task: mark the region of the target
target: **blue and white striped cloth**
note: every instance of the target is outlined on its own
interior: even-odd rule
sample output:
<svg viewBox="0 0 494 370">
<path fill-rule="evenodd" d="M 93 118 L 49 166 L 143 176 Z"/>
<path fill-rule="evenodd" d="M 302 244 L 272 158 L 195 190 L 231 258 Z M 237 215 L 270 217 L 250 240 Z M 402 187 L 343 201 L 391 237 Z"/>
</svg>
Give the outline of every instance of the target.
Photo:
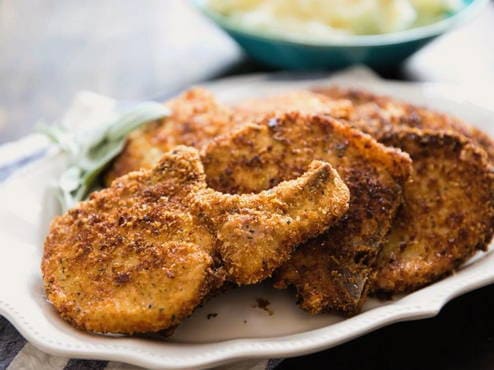
<svg viewBox="0 0 494 370">
<path fill-rule="evenodd" d="M 109 361 L 89 360 L 72 359 L 49 355 L 39 350 L 25 340 L 9 322 L 5 318 L 0 316 L 0 369 L 13 370 L 101 370 L 137 370 L 142 368 L 127 364 Z M 256 360 L 254 361 L 246 361 L 230 365 L 226 365 L 217 369 L 248 370 L 273 370 L 282 360 Z"/>
</svg>

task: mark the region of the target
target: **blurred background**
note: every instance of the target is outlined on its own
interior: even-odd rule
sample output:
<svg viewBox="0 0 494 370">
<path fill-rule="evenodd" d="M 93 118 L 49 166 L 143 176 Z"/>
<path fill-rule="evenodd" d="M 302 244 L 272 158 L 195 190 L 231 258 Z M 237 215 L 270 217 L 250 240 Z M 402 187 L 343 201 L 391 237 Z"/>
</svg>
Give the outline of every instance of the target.
<svg viewBox="0 0 494 370">
<path fill-rule="evenodd" d="M 272 70 L 250 61 L 233 41 L 185 0 L 106 0 L 102 1 L 50 0 L 1 0 L 0 6 L 0 143 L 18 138 L 31 131 L 37 120 L 52 121 L 60 117 L 75 94 L 81 90 L 89 90 L 124 100 L 166 97 L 192 84 L 211 79 L 230 75 Z M 409 80 L 458 82 L 472 85 L 481 84 L 494 84 L 494 3 L 491 2 L 476 19 L 434 41 L 401 65 L 378 71 L 385 77 Z"/>
</svg>

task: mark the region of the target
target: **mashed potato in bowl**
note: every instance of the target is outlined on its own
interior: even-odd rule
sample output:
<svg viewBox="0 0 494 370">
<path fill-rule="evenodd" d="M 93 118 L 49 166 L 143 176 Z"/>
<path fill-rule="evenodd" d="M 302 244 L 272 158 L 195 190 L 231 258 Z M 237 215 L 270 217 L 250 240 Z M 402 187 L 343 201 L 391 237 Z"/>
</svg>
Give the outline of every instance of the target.
<svg viewBox="0 0 494 370">
<path fill-rule="evenodd" d="M 306 41 L 310 40 L 321 41 L 331 39 L 345 37 L 349 35 L 369 35 L 396 32 L 433 23 L 460 9 L 463 5 L 462 0 L 207 0 L 209 8 L 227 18 L 241 28 L 287 39 Z"/>
</svg>

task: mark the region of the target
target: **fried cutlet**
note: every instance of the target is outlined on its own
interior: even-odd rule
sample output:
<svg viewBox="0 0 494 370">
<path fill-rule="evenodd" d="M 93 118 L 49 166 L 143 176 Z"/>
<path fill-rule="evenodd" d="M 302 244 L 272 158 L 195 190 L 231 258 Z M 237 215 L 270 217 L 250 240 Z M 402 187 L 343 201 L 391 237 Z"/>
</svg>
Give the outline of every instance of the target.
<svg viewBox="0 0 494 370">
<path fill-rule="evenodd" d="M 411 182 L 405 185 L 405 201 L 397 216 L 379 264 L 379 269 L 374 288 L 376 292 L 389 293 L 409 292 L 431 283 L 452 272 L 479 249 L 485 249 L 492 238 L 493 197 L 492 186 L 492 164 L 494 160 L 494 142 L 488 135 L 454 117 L 361 90 L 334 87 L 314 90 L 337 102 L 347 98 L 355 107 L 346 111 L 353 125 L 387 145 L 395 146 L 409 153 L 413 160 L 414 169 Z"/>
<path fill-rule="evenodd" d="M 357 89 L 347 89 L 340 87 L 331 87 L 313 89 L 317 93 L 329 98 L 328 107 L 332 114 L 352 121 L 356 127 L 378 139 L 390 132 L 408 128 L 414 128 L 438 131 L 452 131 L 468 138 L 481 147 L 487 152 L 490 162 L 494 164 L 494 141 L 485 133 L 452 116 L 436 112 L 432 110 L 405 103 L 390 97 L 376 95 L 366 91 Z M 343 100 L 352 101 L 354 108 L 343 111 L 338 111 L 332 108 L 336 103 Z M 310 105 L 314 107 L 316 98 L 312 97 Z"/>
<path fill-rule="evenodd" d="M 232 112 L 229 108 L 218 103 L 210 92 L 201 88 L 193 88 L 165 104 L 170 108 L 171 116 L 148 124 L 130 134 L 127 140 L 123 152 L 118 156 L 109 169 L 105 177 L 105 182 L 108 187 L 114 179 L 135 170 L 154 167 L 163 154 L 178 145 L 185 145 L 200 148 L 213 138 L 231 129 L 234 124 Z"/>
<path fill-rule="evenodd" d="M 348 89 L 335 86 L 314 88 L 310 91 L 303 90 L 290 92 L 280 95 L 247 100 L 238 104 L 234 107 L 235 115 L 241 117 L 245 120 L 261 117 L 272 112 L 280 112 L 297 111 L 314 114 L 329 114 L 337 118 L 344 119 L 351 122 L 354 127 L 372 136 L 378 140 L 383 136 L 392 131 L 397 131 L 401 129 L 414 128 L 438 131 L 450 131 L 465 136 L 484 149 L 487 153 L 490 161 L 494 164 L 494 141 L 486 134 L 480 130 L 452 116 L 421 107 L 409 104 L 390 97 L 377 95 L 361 89 Z"/>
<path fill-rule="evenodd" d="M 307 90 L 296 90 L 282 94 L 250 99 L 240 102 L 232 107 L 237 121 L 244 122 L 251 122 L 262 118 L 267 114 L 275 114 L 293 112 L 308 114 L 328 113 L 335 117 L 340 117 L 344 118 L 349 116 L 353 109 L 353 105 L 351 101 L 347 99 L 330 99 L 323 96 Z"/>
<path fill-rule="evenodd" d="M 208 184 L 215 189 L 229 193 L 245 193 L 258 192 L 276 185 L 282 181 L 295 178 L 304 172 L 312 160 L 327 161 L 333 165 L 350 189 L 350 206 L 348 211 L 336 225 L 320 236 L 304 243 L 294 254 L 292 258 L 275 273 L 276 287 L 296 286 L 300 305 L 312 313 L 335 310 L 349 314 L 358 312 L 365 300 L 383 238 L 388 232 L 396 210 L 401 202 L 401 189 L 411 170 L 409 157 L 401 151 L 383 146 L 370 137 L 344 123 L 326 116 L 295 113 L 267 115 L 258 124 L 248 124 L 232 133 L 227 134 L 212 141 L 204 150 L 203 158 Z"/>
<path fill-rule="evenodd" d="M 412 155 L 415 170 L 412 182 L 406 184 L 406 201 L 398 214 L 382 258 L 375 289 L 380 292 L 395 293 L 414 290 L 450 273 L 477 250 L 484 248 L 491 238 L 490 216 L 492 201 L 481 203 L 479 199 L 488 198 L 490 182 L 485 160 L 472 165 L 471 158 L 482 158 L 480 152 L 487 151 L 487 157 L 491 163 L 494 156 L 494 143 L 487 135 L 453 117 L 360 90 L 332 87 L 315 90 L 319 96 L 306 91 L 294 92 L 278 96 L 250 101 L 235 108 L 242 116 L 261 117 L 271 110 L 282 111 L 294 106 L 301 111 L 333 115 L 350 120 L 353 126 L 370 134 L 385 144 L 396 146 L 404 150 L 413 149 Z M 455 193 L 453 187 L 447 185 L 449 180 L 465 191 L 469 182 L 480 183 L 479 197 L 470 205 L 464 195 Z M 463 235 L 469 235 L 463 239 L 456 236 L 446 239 L 446 229 L 455 227 L 451 234 L 456 234 L 461 228 Z M 479 214 L 485 217 L 484 223 L 471 216 L 477 206 Z M 426 166 L 441 170 L 427 173 L 423 170 Z M 412 135 L 409 131 L 417 128 L 427 129 L 426 133 L 418 130 Z M 436 184 L 432 193 L 428 193 L 426 186 Z M 437 153 L 430 148 L 432 141 L 437 145 Z M 455 218 L 457 223 L 467 225 L 462 228 L 452 222 Z M 423 148 L 416 159 L 417 147 Z M 431 225 L 440 225 L 436 231 Z M 461 215 L 458 219 L 453 215 Z M 448 175 L 448 165 L 451 169 Z"/>
<path fill-rule="evenodd" d="M 112 164 L 106 174 L 105 183 L 108 187 L 114 179 L 135 170 L 143 168 L 150 168 L 155 165 L 163 153 L 178 145 L 187 145 L 200 149 L 213 138 L 229 131 L 242 124 L 255 118 L 253 108 L 260 116 L 265 113 L 273 111 L 275 107 L 296 107 L 289 111 L 303 110 L 310 107 L 314 110 L 321 105 L 326 109 L 330 109 L 339 116 L 347 116 L 352 104 L 347 99 L 336 103 L 329 99 L 321 103 L 321 95 L 315 94 L 308 91 L 295 92 L 284 96 L 279 100 L 275 97 L 265 100 L 261 99 L 245 102 L 236 107 L 235 111 L 224 105 L 218 103 L 210 92 L 202 88 L 193 88 L 166 103 L 171 112 L 171 116 L 151 123 L 137 130 L 129 135 L 124 149 Z"/>
<path fill-rule="evenodd" d="M 93 193 L 90 198 L 53 221 L 45 243 L 42 270 L 47 297 L 64 319 L 75 326 L 91 332 L 112 333 L 154 332 L 173 327 L 189 316 L 211 291 L 219 288 L 225 280 L 238 284 L 251 284 L 270 276 L 273 271 L 288 259 L 295 247 L 303 241 L 324 231 L 348 209 L 349 191 L 336 172 L 327 162 L 313 161 L 299 177 L 257 194 L 231 195 L 220 193 L 207 187 L 203 167 L 196 149 L 180 146 L 164 155 L 154 169 L 136 171 L 115 180 L 109 188 Z"/>
<path fill-rule="evenodd" d="M 392 293 L 409 292 L 431 283 L 452 272 L 470 257 L 478 250 L 485 250 L 490 242 L 494 231 L 494 170 L 488 163 L 485 152 L 461 136 L 451 133 L 441 133 L 412 129 L 384 135 L 381 139 L 386 144 L 400 148 L 408 153 L 413 161 L 413 170 L 410 181 L 404 186 L 404 202 L 398 213 L 397 217 L 379 260 L 379 267 L 374 287 L 377 292 Z"/>
</svg>

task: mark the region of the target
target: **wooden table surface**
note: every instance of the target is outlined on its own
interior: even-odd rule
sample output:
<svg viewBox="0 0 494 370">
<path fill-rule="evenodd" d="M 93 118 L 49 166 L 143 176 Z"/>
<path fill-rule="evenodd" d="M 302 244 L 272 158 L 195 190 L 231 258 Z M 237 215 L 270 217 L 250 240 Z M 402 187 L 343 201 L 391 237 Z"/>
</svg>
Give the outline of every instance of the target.
<svg viewBox="0 0 494 370">
<path fill-rule="evenodd" d="M 0 0 L 0 143 L 18 138 L 30 132 L 37 121 L 52 122 L 60 116 L 76 93 L 81 90 L 90 90 L 120 99 L 139 99 L 165 95 L 202 81 L 235 74 L 264 71 L 263 67 L 248 60 L 231 40 L 198 14 L 183 0 L 106 0 L 102 1 L 50 0 Z M 284 361 L 280 369 L 327 366 L 337 369 L 494 369 L 494 320 L 490 317 L 494 304 L 494 287 L 487 287 L 452 301 L 435 319 L 394 325 L 322 353 Z M 473 22 L 435 41 L 401 66 L 383 73 L 387 77 L 409 80 L 453 82 L 475 86 L 494 86 L 494 2 Z"/>
</svg>

